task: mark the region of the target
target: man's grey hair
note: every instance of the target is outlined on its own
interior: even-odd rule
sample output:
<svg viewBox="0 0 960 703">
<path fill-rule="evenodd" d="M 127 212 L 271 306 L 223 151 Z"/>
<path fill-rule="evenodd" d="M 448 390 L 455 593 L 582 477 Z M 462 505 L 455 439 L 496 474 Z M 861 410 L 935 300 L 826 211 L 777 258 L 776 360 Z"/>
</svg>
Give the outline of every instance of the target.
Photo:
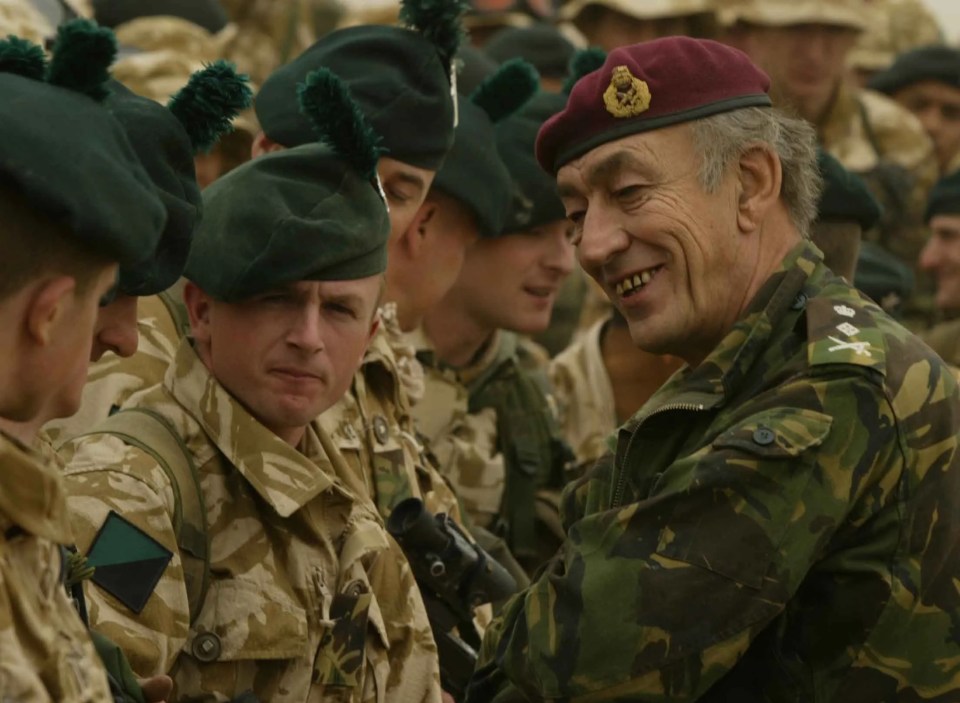
<svg viewBox="0 0 960 703">
<path fill-rule="evenodd" d="M 768 144 L 779 157 L 782 170 L 782 185 L 781 196 L 786 205 L 792 222 L 805 238 L 809 237 L 811 225 L 817 219 L 818 203 L 823 184 L 817 163 L 815 128 L 806 121 L 788 116 L 775 109 L 754 107 L 722 113 L 692 122 L 695 145 L 701 156 L 700 183 L 708 193 L 718 190 L 729 165 L 758 144 Z"/>
</svg>

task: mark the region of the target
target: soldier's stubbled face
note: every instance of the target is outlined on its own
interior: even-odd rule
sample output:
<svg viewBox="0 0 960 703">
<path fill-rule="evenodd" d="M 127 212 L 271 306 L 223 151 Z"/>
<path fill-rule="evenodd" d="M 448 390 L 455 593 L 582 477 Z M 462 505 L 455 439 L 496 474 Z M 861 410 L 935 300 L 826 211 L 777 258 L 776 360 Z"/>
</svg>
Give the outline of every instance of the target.
<svg viewBox="0 0 960 703">
<path fill-rule="evenodd" d="M 395 237 L 408 228 L 427 195 L 435 175 L 435 171 L 420 168 L 386 157 L 381 157 L 378 162 L 377 170 L 387 199 L 391 229 L 391 236 Z"/>
<path fill-rule="evenodd" d="M 626 319 L 635 345 L 649 352 L 674 354 L 695 366 L 717 345 L 788 250 L 801 239 L 786 223 L 781 234 L 766 232 L 762 222 L 778 201 L 780 184 L 779 162 L 767 149 L 753 149 L 728 166 L 717 190 L 707 193 L 698 177 L 700 159 L 693 142 L 691 125 L 684 124 L 635 135 L 603 144 L 558 170 L 558 187 L 569 219 L 574 223 L 579 258 L 585 270 L 596 279 Z"/>
<path fill-rule="evenodd" d="M 459 302 L 458 307 L 479 325 L 491 330 L 502 328 L 524 334 L 542 333 L 549 325 L 552 310 L 562 283 L 572 271 L 575 263 L 575 250 L 571 241 L 573 226 L 566 220 L 560 220 L 523 231 L 478 241 L 468 252 L 459 277 L 448 295 L 448 299 Z"/>
<path fill-rule="evenodd" d="M 186 285 L 185 296 L 198 355 L 217 380 L 256 418 L 280 437 L 295 444 L 306 425 L 339 400 L 346 392 L 377 327 L 376 309 L 380 294 L 382 277 L 378 275 L 351 281 L 301 281 L 268 291 L 241 302 L 229 303 L 213 300 L 193 284 Z"/>
<path fill-rule="evenodd" d="M 937 282 L 936 303 L 941 310 L 956 311 L 960 310 L 960 215 L 943 214 L 931 217 L 930 225 L 931 235 L 920 254 L 920 265 L 923 270 L 932 273 Z"/>
</svg>

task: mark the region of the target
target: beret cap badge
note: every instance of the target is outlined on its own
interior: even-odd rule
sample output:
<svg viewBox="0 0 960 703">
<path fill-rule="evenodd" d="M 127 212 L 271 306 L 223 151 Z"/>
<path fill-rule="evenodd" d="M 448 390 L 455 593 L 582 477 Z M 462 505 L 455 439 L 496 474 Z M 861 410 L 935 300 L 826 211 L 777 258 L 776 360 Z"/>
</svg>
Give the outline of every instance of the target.
<svg viewBox="0 0 960 703">
<path fill-rule="evenodd" d="M 615 117 L 620 118 L 634 117 L 641 114 L 649 109 L 652 97 L 647 83 L 633 75 L 625 64 L 614 67 L 611 75 L 610 84 L 603 94 L 603 98 L 607 111 Z"/>
</svg>

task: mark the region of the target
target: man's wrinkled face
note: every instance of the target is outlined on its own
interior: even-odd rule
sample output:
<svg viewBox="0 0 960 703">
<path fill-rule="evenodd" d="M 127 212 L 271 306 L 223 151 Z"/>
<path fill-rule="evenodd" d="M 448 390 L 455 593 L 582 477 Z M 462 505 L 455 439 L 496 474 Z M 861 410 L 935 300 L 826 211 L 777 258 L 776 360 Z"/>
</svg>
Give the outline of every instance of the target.
<svg viewBox="0 0 960 703">
<path fill-rule="evenodd" d="M 375 314 L 382 284 L 382 275 L 351 281 L 303 281 L 277 288 L 241 302 L 229 303 L 214 300 L 195 287 L 186 294 L 199 355 L 216 379 L 263 424 L 280 436 L 301 429 L 340 399 L 347 390 L 377 326 Z"/>
<path fill-rule="evenodd" d="M 387 157 L 380 157 L 377 169 L 387 199 L 391 229 L 391 237 L 396 237 L 407 229 L 426 197 L 437 172 L 413 166 Z"/>
<path fill-rule="evenodd" d="M 770 76 L 772 83 L 772 93 L 778 101 L 795 109 L 807 120 L 816 122 L 828 107 L 837 88 L 846 74 L 846 60 L 857 39 L 858 32 L 845 27 L 814 23 L 777 27 L 751 25 L 736 30 L 732 43 L 747 53 L 750 58 Z"/>
<path fill-rule="evenodd" d="M 897 91 L 893 96 L 896 101 L 911 112 L 918 118 L 933 141 L 941 173 L 946 174 L 951 163 L 960 151 L 960 90 L 939 81 L 929 80 L 912 84 Z"/>
<path fill-rule="evenodd" d="M 936 215 L 930 221 L 931 235 L 920 254 L 920 267 L 933 275 L 937 282 L 936 303 L 940 309 L 952 311 L 960 310 L 960 215 Z"/>
<path fill-rule="evenodd" d="M 632 338 L 639 348 L 656 353 L 672 353 L 686 359 L 706 356 L 726 334 L 745 305 L 752 266 L 757 257 L 753 240 L 740 236 L 737 217 L 737 180 L 731 167 L 715 193 L 706 193 L 698 178 L 699 162 L 689 125 L 681 125 L 635 135 L 603 145 L 559 169 L 558 186 L 569 219 L 574 223 L 579 259 L 585 270 L 599 283 L 627 320 Z"/>
<path fill-rule="evenodd" d="M 482 239 L 470 250 L 451 294 L 461 300 L 468 314 L 480 324 L 490 329 L 501 328 L 525 334 L 540 333 L 549 326 L 551 314 L 562 283 L 572 271 L 575 263 L 575 251 L 572 241 L 572 226 L 567 220 L 560 220 L 523 231 L 489 239 Z"/>
</svg>

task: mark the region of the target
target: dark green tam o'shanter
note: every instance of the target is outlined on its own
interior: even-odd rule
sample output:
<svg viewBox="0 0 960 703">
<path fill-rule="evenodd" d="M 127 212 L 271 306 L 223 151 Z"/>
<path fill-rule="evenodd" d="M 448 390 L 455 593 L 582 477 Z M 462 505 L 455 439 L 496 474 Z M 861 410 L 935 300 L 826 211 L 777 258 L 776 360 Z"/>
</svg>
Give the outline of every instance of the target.
<svg viewBox="0 0 960 703">
<path fill-rule="evenodd" d="M 821 149 L 818 149 L 818 167 L 823 178 L 824 185 L 818 205 L 818 221 L 856 221 L 864 232 L 872 228 L 879 222 L 883 212 L 881 206 L 872 194 L 861 177 L 849 171 L 834 157 Z"/>
<path fill-rule="evenodd" d="M 935 215 L 960 215 L 960 170 L 944 177 L 936 183 L 930 193 L 925 213 L 924 221 L 928 223 Z"/>
<path fill-rule="evenodd" d="M 187 84 L 165 106 L 133 93 L 115 81 L 111 82 L 111 94 L 104 104 L 124 127 L 132 145 L 155 185 L 168 214 L 167 224 L 162 238 L 153 256 L 136 266 L 122 267 L 120 275 L 119 289 L 123 294 L 141 296 L 156 294 L 168 288 L 180 277 L 186 261 L 194 231 L 201 217 L 202 199 L 194 169 L 194 154 L 210 149 L 222 135 L 232 129 L 231 119 L 250 104 L 252 96 L 246 76 L 238 75 L 230 63 L 219 61 L 191 75 Z"/>
<path fill-rule="evenodd" d="M 339 78 L 326 68 L 309 74 L 296 91 L 306 118 L 313 123 L 320 141 L 258 157 L 224 176 L 204 191 L 204 218 L 197 231 L 184 275 L 215 299 L 228 302 L 239 301 L 294 282 L 306 280 L 353 280 L 381 274 L 386 269 L 386 245 L 390 230 L 389 218 L 375 169 L 381 153 L 379 139 Z"/>
<path fill-rule="evenodd" d="M 493 237 L 500 234 L 511 203 L 513 188 L 512 178 L 498 152 L 494 126 L 512 115 L 526 104 L 539 89 L 539 78 L 534 68 L 523 59 L 514 59 L 505 63 L 493 74 L 483 81 L 469 97 L 459 97 L 460 120 L 456 132 L 454 144 L 433 183 L 434 188 L 456 199 L 468 208 L 474 217 L 482 237 Z"/>
<path fill-rule="evenodd" d="M 404 0 L 401 11 L 402 27 L 367 25 L 335 31 L 322 38 L 289 64 L 280 68 L 266 80 L 255 100 L 257 117 L 266 136 L 285 147 L 295 147 L 316 140 L 311 123 L 301 114 L 296 99 L 296 88 L 311 72 L 325 67 L 340 77 L 374 129 L 382 137 L 385 155 L 417 167 L 434 170 L 439 168 L 453 140 L 454 118 L 452 64 L 463 36 L 461 20 L 465 7 L 461 0 Z"/>
<path fill-rule="evenodd" d="M 153 253 L 167 218 L 151 182 L 120 124 L 96 99 L 106 96 L 107 71 L 117 49 L 112 33 L 82 19 L 61 26 L 49 66 L 41 49 L 15 37 L 0 42 L 0 124 L 4 126 L 0 144 L 0 186 L 20 195 L 23 202 L 62 227 L 66 235 L 77 239 L 82 245 L 125 266 L 137 263 Z"/>
</svg>

